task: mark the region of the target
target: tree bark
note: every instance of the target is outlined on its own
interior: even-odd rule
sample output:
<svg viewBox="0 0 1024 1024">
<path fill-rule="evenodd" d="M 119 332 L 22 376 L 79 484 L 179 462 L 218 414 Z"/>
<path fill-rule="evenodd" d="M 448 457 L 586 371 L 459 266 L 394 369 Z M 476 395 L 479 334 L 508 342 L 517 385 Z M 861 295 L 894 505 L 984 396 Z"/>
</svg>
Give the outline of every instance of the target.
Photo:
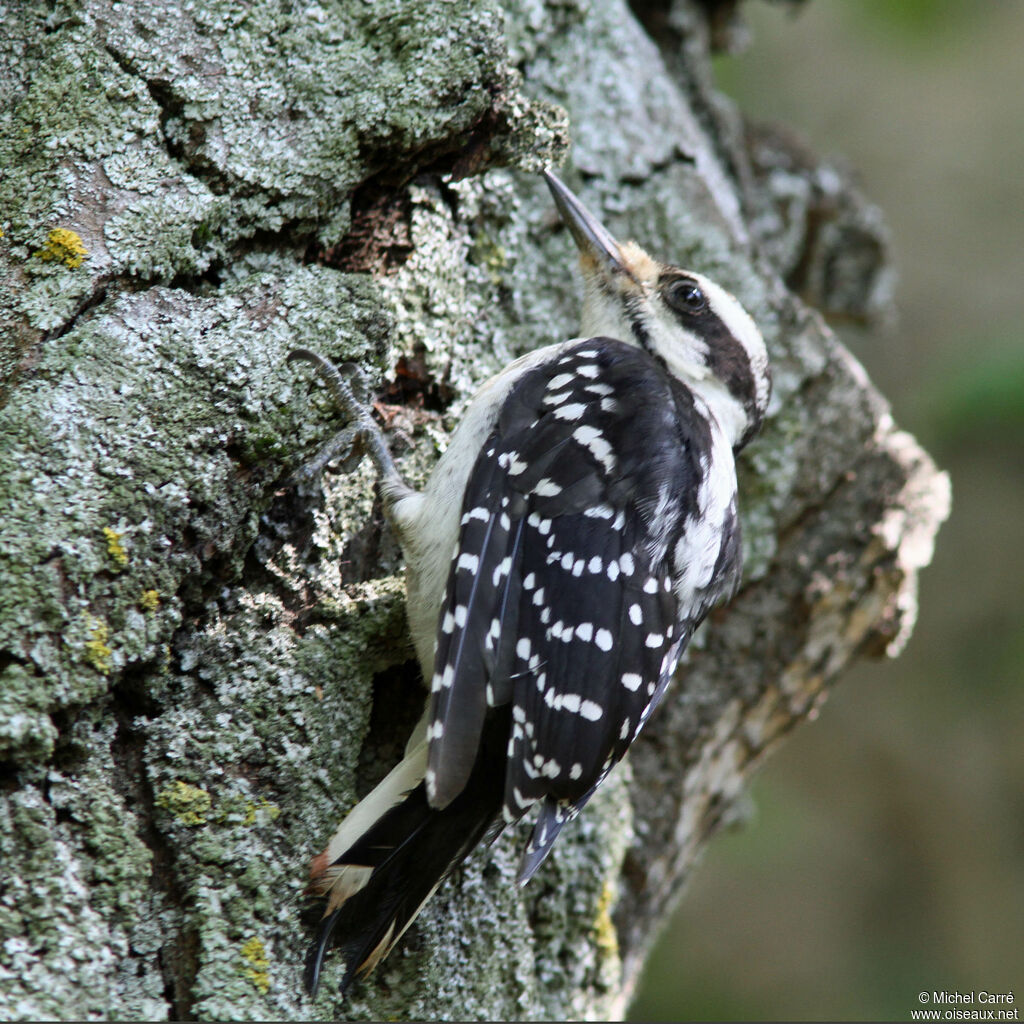
<svg viewBox="0 0 1024 1024">
<path fill-rule="evenodd" d="M 0 859 L 0 1015 L 7 1019 L 573 1019 L 623 1014 L 654 932 L 707 838 L 733 814 L 753 767 L 795 723 L 815 713 L 843 668 L 857 656 L 897 652 L 913 626 L 917 577 L 948 507 L 948 485 L 827 327 L 821 313 L 871 320 L 891 302 L 881 218 L 836 168 L 817 162 L 782 132 L 754 129 L 710 86 L 710 49 L 736 39 L 731 3 L 489 0 L 158 5 L 134 0 L 29 0 L 7 12 L 0 47 L 0 374 Z M 329 401 L 285 355 L 300 346 L 366 367 L 403 473 L 422 483 L 474 388 L 517 354 L 574 334 L 578 303 L 574 258 L 536 169 L 568 158 L 565 175 L 614 232 L 727 285 L 764 329 L 776 377 L 769 425 L 741 464 L 746 573 L 741 594 L 702 629 L 662 710 L 528 888 L 513 885 L 522 829 L 477 853 L 443 887 L 391 958 L 341 1004 L 329 973 L 315 1003 L 301 992 L 305 866 L 345 812 L 394 763 L 425 695 L 405 630 L 400 562 L 375 500 L 369 466 L 299 486 L 288 475 L 337 428 Z"/>
</svg>

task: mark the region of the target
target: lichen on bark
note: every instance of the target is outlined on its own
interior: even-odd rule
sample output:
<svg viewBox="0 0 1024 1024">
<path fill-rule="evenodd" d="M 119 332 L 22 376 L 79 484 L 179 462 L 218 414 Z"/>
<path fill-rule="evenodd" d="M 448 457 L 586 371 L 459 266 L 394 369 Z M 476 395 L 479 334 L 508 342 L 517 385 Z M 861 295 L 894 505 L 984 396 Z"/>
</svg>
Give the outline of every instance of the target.
<svg viewBox="0 0 1024 1024">
<path fill-rule="evenodd" d="M 151 4 L 102 0 L 38 1 L 9 10 L 0 44 L 0 516 L 0 1012 L 13 1018 L 593 1018 L 622 1012 L 657 921 L 706 838 L 728 814 L 750 771 L 793 723 L 811 713 L 851 657 L 901 643 L 912 623 L 916 578 L 946 507 L 946 484 L 818 316 L 789 290 L 843 312 L 885 304 L 885 239 L 874 211 L 832 174 L 749 131 L 709 86 L 707 4 L 672 3 L 667 21 L 615 0 L 338 3 Z M 400 558 L 375 501 L 370 467 L 296 484 L 289 475 L 337 427 L 329 401 L 285 355 L 301 346 L 365 367 L 404 473 L 422 483 L 476 385 L 513 356 L 576 331 L 572 249 L 533 170 L 567 157 L 569 178 L 615 231 L 732 287 L 765 330 L 777 384 L 768 430 L 742 463 L 748 573 L 743 593 L 702 632 L 662 713 L 525 892 L 513 885 L 521 829 L 467 860 L 381 969 L 340 1007 L 329 977 L 315 1004 L 300 993 L 304 865 L 347 809 L 396 759 L 424 695 L 405 630 Z M 827 183 L 830 231 L 807 240 Z"/>
</svg>

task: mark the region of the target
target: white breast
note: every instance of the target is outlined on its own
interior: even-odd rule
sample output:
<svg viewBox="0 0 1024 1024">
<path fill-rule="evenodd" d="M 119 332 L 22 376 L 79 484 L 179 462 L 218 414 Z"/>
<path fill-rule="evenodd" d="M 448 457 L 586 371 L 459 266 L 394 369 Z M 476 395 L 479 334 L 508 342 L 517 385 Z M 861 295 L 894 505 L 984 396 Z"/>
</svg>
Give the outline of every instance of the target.
<svg viewBox="0 0 1024 1024">
<path fill-rule="evenodd" d="M 676 580 L 676 589 L 684 616 L 695 613 L 707 587 L 711 584 L 723 541 L 723 531 L 737 488 L 735 465 L 731 444 L 713 416 L 709 416 L 712 443 L 709 455 L 702 461 L 703 477 L 697 493 L 697 513 L 677 543 L 675 554 L 676 565 L 681 571 Z"/>
</svg>

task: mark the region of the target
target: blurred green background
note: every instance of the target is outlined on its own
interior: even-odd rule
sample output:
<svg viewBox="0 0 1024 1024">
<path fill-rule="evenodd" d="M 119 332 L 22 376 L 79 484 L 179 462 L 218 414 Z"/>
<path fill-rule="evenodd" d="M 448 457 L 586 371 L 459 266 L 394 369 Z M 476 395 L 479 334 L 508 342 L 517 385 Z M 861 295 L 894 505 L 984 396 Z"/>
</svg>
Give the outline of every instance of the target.
<svg viewBox="0 0 1024 1024">
<path fill-rule="evenodd" d="M 1024 543 L 1024 4 L 1013 0 L 813 0 L 795 15 L 788 6 L 749 2 L 743 9 L 755 37 L 746 54 L 717 59 L 717 82 L 754 119 L 791 125 L 820 154 L 842 154 L 857 170 L 866 195 L 883 207 L 894 238 L 900 320 L 892 331 L 842 333 L 891 403 L 898 423 L 915 433 L 953 478 L 953 516 L 940 533 L 933 565 L 922 574 L 919 626 L 901 659 L 862 663 L 842 678 L 817 721 L 799 728 L 754 781 L 754 819 L 712 842 L 653 958 L 631 1012 L 631 1020 L 728 1019 L 908 1019 L 921 990 L 1013 992 L 1018 1007 L 1024 999 Z"/>
</svg>

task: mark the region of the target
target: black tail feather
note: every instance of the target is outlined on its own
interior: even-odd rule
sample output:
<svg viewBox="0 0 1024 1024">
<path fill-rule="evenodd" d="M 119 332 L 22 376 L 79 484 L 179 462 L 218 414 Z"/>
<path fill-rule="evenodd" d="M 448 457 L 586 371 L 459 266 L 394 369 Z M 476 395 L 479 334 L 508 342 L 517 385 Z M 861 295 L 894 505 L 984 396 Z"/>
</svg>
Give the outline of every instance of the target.
<svg viewBox="0 0 1024 1024">
<path fill-rule="evenodd" d="M 341 910 L 339 909 L 323 917 L 318 926 L 316 939 L 310 946 L 306 956 L 304 976 L 304 984 L 307 992 L 315 997 L 318 989 L 324 958 Z"/>
<path fill-rule="evenodd" d="M 361 864 L 375 868 L 367 884 L 321 921 L 306 957 L 305 988 L 314 996 L 320 983 L 324 960 L 334 935 L 338 936 L 335 944 L 345 964 L 340 990 L 343 995 L 359 970 L 370 970 L 405 930 L 434 891 L 493 829 L 502 803 L 504 784 L 503 774 L 486 770 L 487 758 L 507 733 L 508 724 L 496 721 L 507 717 L 507 708 L 488 723 L 474 769 L 463 791 L 444 809 L 436 810 L 428 804 L 425 784 L 421 782 L 402 803 L 390 809 L 340 858 L 347 864 Z"/>
</svg>

